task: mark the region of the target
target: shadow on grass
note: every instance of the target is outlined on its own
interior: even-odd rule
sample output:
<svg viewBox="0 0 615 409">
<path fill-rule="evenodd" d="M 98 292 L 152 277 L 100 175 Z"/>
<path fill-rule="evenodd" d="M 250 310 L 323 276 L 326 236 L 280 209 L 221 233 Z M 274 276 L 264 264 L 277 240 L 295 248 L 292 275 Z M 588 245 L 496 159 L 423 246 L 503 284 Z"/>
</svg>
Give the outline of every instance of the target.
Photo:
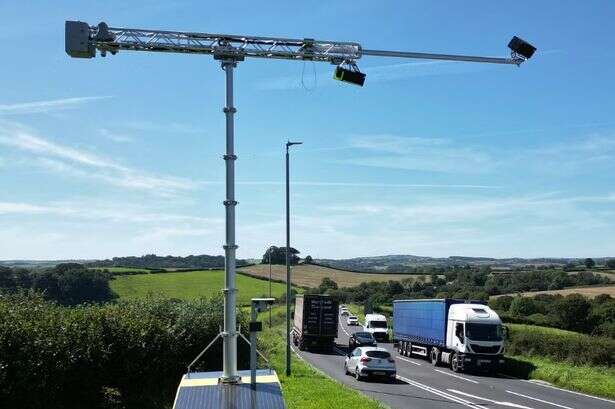
<svg viewBox="0 0 615 409">
<path fill-rule="evenodd" d="M 506 362 L 503 368 L 502 373 L 511 376 L 522 379 L 530 379 L 530 376 L 535 369 L 537 369 L 535 365 L 529 362 L 517 359 L 506 357 Z"/>
</svg>

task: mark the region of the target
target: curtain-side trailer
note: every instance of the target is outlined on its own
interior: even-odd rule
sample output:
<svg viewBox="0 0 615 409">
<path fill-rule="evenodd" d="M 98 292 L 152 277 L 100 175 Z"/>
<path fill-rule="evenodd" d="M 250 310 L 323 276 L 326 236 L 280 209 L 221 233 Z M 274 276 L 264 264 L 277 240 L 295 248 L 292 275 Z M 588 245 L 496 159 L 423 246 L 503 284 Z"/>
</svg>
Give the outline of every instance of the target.
<svg viewBox="0 0 615 409">
<path fill-rule="evenodd" d="M 465 300 L 443 299 L 433 299 L 431 300 L 397 300 L 393 302 L 393 340 L 397 345 L 400 354 L 406 356 L 414 354 L 426 357 L 435 365 L 443 364 L 450 365 L 455 372 L 471 369 L 487 370 L 495 373 L 504 361 L 504 330 L 500 319 L 496 312 L 484 304 L 476 302 L 469 303 Z"/>
</svg>

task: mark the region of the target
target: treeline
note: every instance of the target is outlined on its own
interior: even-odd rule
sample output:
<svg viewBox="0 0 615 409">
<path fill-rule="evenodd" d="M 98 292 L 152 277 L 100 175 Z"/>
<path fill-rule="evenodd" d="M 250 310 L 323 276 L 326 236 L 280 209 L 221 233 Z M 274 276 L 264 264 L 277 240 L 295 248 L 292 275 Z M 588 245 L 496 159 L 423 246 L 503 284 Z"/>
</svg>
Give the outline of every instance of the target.
<svg viewBox="0 0 615 409">
<path fill-rule="evenodd" d="M 138 257 L 134 256 L 124 257 L 115 257 L 111 259 L 98 261 L 88 264 L 90 267 L 125 267 L 151 269 L 164 269 L 168 268 L 179 269 L 224 268 L 225 262 L 224 256 L 196 255 L 191 255 L 186 257 L 172 256 L 158 256 L 153 254 Z M 243 266 L 249 264 L 244 260 L 237 260 L 237 266 Z"/>
<path fill-rule="evenodd" d="M 65 263 L 51 268 L 30 270 L 22 268 L 10 268 L 0 266 L 0 293 L 36 292 L 41 294 L 45 299 L 55 301 L 63 305 L 75 305 L 87 302 L 104 302 L 112 300 L 115 296 L 109 286 L 110 274 L 102 271 L 96 271 L 90 270 L 78 263 Z"/>
<path fill-rule="evenodd" d="M 13 294 L 0 296 L 0 408 L 56 409 L 109 408 L 171 408 L 177 385 L 187 366 L 217 334 L 223 322 L 223 303 L 221 297 L 188 302 L 152 298 L 99 305 L 83 305 L 76 307 L 65 307 L 44 300 L 39 296 Z M 217 342 L 194 369 L 211 371 L 221 369 L 221 343 Z M 244 342 L 238 341 L 239 368 L 248 367 L 248 348 Z M 247 316 L 241 311 L 238 320 L 247 329 Z"/>
<path fill-rule="evenodd" d="M 606 294 L 599 295 L 593 299 L 589 299 L 579 294 L 572 294 L 567 296 L 547 294 L 539 294 L 534 297 L 508 296 L 503 296 L 492 299 L 489 303 L 491 307 L 495 309 L 505 321 L 512 322 L 554 327 L 588 334 L 605 336 L 615 338 L 615 299 Z"/>
<path fill-rule="evenodd" d="M 546 258 L 532 259 L 499 259 L 455 256 L 446 258 L 436 258 L 413 256 L 398 256 L 371 257 L 347 259 L 318 259 L 314 261 L 320 265 L 352 271 L 375 273 L 439 274 L 458 269 L 469 269 L 478 270 L 482 268 L 498 267 L 510 269 L 510 271 L 553 270 L 576 271 L 588 269 L 615 269 L 615 258 L 604 258 L 595 260 L 590 258 L 582 259 L 550 259 Z"/>
<path fill-rule="evenodd" d="M 608 278 L 591 272 L 581 272 L 574 274 L 570 274 L 559 271 L 534 271 L 510 273 L 491 273 L 488 268 L 483 268 L 477 271 L 473 269 L 457 268 L 445 273 L 444 278 L 438 274 L 413 276 L 400 281 L 376 282 L 364 282 L 354 287 L 341 288 L 331 279 L 325 278 L 322 286 L 314 291 L 325 291 L 333 295 L 343 302 L 353 302 L 361 304 L 369 300 L 375 305 L 390 303 L 393 299 L 408 298 L 450 298 L 488 300 L 490 295 L 527 291 L 552 290 L 575 286 L 594 285 L 611 283 Z"/>
</svg>

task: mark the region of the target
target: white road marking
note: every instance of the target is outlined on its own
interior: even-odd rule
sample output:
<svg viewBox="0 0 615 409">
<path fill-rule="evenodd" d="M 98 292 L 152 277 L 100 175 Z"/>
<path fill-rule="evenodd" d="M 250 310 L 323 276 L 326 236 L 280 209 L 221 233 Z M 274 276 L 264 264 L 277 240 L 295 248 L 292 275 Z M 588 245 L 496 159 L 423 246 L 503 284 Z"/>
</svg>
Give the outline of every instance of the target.
<svg viewBox="0 0 615 409">
<path fill-rule="evenodd" d="M 341 321 L 339 321 L 339 324 L 342 329 L 347 336 L 350 337 L 350 335 L 346 330 L 343 325 Z"/>
<path fill-rule="evenodd" d="M 506 391 L 507 393 L 515 395 L 540 402 L 548 404 L 565 409 L 574 409 L 570 407 L 558 404 L 544 400 L 537 398 L 529 396 L 515 392 L 507 390 Z"/>
<path fill-rule="evenodd" d="M 442 374 L 457 378 L 465 381 L 477 384 L 479 384 L 479 382 L 475 380 L 466 378 L 455 374 L 440 370 L 436 369 L 433 370 Z"/>
<path fill-rule="evenodd" d="M 510 402 L 502 401 L 498 401 L 473 395 L 454 389 L 446 389 L 449 391 L 453 393 L 472 398 L 481 400 L 503 406 L 512 407 L 520 409 L 533 409 L 533 408 L 526 406 Z"/>
<path fill-rule="evenodd" d="M 475 404 L 467 400 L 461 398 L 436 389 L 431 387 L 404 377 L 397 375 L 397 378 L 413 386 L 449 400 L 455 402 L 473 409 L 487 409 L 486 407 L 479 404 Z"/>
<path fill-rule="evenodd" d="M 522 380 L 525 382 L 531 383 L 535 385 L 539 385 L 545 387 L 554 389 L 574 394 L 595 399 L 600 400 L 611 403 L 615 403 L 615 401 L 610 399 L 595 396 L 579 392 L 569 390 L 557 387 L 543 381 L 533 380 Z"/>
<path fill-rule="evenodd" d="M 421 366 L 421 363 L 418 363 L 413 361 L 406 358 L 404 358 L 400 356 L 396 356 L 397 359 L 413 364 L 419 366 Z"/>
</svg>

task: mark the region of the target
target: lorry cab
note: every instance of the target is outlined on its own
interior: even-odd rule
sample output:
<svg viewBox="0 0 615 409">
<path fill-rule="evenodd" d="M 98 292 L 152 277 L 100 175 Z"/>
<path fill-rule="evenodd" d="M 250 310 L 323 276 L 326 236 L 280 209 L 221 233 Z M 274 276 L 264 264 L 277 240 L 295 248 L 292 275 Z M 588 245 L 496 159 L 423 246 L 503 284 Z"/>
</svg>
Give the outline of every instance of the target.
<svg viewBox="0 0 615 409">
<path fill-rule="evenodd" d="M 447 332 L 447 347 L 461 353 L 492 354 L 497 354 L 502 352 L 504 339 L 503 332 L 502 323 L 497 313 L 487 306 L 480 304 L 455 304 L 450 306 Z"/>
<path fill-rule="evenodd" d="M 363 331 L 371 333 L 376 340 L 381 341 L 387 341 L 388 337 L 388 325 L 387 320 L 385 316 L 380 314 L 365 314 L 365 321 L 363 327 Z"/>
</svg>

